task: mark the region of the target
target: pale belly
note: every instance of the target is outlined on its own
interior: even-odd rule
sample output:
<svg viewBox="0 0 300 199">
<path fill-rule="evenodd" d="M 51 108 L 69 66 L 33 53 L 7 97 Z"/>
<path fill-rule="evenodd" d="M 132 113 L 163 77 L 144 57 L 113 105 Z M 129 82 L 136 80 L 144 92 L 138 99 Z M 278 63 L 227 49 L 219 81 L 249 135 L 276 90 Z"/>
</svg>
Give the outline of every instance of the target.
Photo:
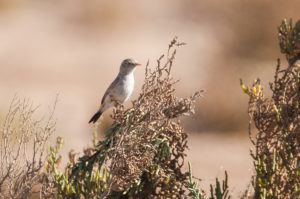
<svg viewBox="0 0 300 199">
<path fill-rule="evenodd" d="M 129 99 L 134 89 L 134 79 L 133 74 L 131 75 L 129 75 L 123 79 L 120 83 L 120 89 L 118 89 L 114 96 L 116 99 L 122 103 L 123 103 Z"/>
</svg>

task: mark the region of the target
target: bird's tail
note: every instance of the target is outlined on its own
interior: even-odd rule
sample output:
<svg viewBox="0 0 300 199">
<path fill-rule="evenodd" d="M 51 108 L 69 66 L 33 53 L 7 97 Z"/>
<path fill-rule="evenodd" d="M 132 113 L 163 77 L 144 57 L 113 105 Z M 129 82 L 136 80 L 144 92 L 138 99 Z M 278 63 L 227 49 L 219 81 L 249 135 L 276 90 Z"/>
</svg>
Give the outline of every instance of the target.
<svg viewBox="0 0 300 199">
<path fill-rule="evenodd" d="M 95 123 L 97 121 L 102 114 L 102 113 L 99 109 L 90 120 L 89 123 L 92 123 L 90 122 Z"/>
</svg>

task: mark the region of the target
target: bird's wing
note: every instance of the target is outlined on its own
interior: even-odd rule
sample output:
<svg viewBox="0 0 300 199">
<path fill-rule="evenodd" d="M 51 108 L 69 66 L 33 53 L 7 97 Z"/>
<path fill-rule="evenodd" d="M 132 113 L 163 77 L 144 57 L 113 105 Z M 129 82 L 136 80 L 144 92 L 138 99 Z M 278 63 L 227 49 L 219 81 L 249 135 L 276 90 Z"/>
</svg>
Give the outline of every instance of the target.
<svg viewBox="0 0 300 199">
<path fill-rule="evenodd" d="M 117 77 L 110 85 L 107 89 L 101 101 L 101 105 L 105 102 L 106 98 L 111 94 L 112 94 L 112 91 L 116 88 L 120 81 L 119 81 L 120 79 L 118 75 Z"/>
</svg>

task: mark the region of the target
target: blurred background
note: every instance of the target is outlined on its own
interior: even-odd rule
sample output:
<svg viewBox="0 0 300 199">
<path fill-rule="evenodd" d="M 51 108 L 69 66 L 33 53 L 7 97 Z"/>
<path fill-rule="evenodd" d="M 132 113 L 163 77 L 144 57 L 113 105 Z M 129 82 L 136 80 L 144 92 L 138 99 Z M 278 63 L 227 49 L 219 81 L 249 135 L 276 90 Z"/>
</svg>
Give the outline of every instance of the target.
<svg viewBox="0 0 300 199">
<path fill-rule="evenodd" d="M 205 96 L 196 102 L 196 115 L 183 119 L 184 128 L 190 135 L 188 158 L 193 164 L 194 175 L 202 179 L 201 186 L 208 190 L 208 184 L 213 183 L 216 176 L 223 177 L 224 170 L 228 170 L 230 186 L 237 196 L 249 184 L 252 171 L 252 165 L 249 153 L 250 144 L 247 135 L 248 118 L 247 113 L 248 97 L 242 93 L 239 84 L 239 78 L 243 78 L 244 82 L 249 85 L 255 78 L 260 77 L 267 91 L 268 83 L 272 81 L 277 58 L 284 58 L 279 51 L 277 37 L 277 27 L 284 18 L 292 18 L 296 21 L 299 17 L 300 2 L 296 0 L 285 1 L 257 0 L 232 0 L 224 1 L 210 0 L 194 1 L 190 0 L 142 1 L 59 0 L 0 0 L 0 113 L 2 122 L 12 98 L 16 93 L 19 97 L 32 99 L 33 103 L 40 106 L 38 114 L 47 117 L 58 93 L 59 99 L 56 110 L 57 130 L 53 137 L 62 136 L 65 141 L 62 152 L 66 158 L 70 148 L 79 151 L 91 144 L 93 126 L 87 123 L 98 107 L 105 90 L 118 73 L 120 63 L 124 58 L 132 57 L 144 65 L 150 60 L 150 66 L 154 66 L 158 57 L 165 52 L 171 39 L 175 36 L 188 44 L 179 49 L 173 71 L 173 76 L 181 81 L 176 86 L 178 96 L 185 97 L 200 89 L 205 89 Z M 132 100 L 136 97 L 143 82 L 144 74 L 143 68 L 138 68 L 135 73 L 136 85 Z M 104 114 L 103 130 L 109 125 L 111 109 Z M 131 106 L 128 101 L 125 106 Z"/>
</svg>

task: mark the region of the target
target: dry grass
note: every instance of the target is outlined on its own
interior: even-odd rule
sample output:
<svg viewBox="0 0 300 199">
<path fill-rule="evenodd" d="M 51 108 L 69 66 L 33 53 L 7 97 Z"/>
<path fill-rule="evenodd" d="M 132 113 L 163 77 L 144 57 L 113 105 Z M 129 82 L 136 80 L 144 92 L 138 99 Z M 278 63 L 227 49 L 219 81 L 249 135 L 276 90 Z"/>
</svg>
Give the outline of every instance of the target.
<svg viewBox="0 0 300 199">
<path fill-rule="evenodd" d="M 34 120 L 34 114 L 37 109 L 29 100 L 21 100 L 15 97 L 11 103 L 8 113 L 1 127 L 0 134 L 1 141 L 0 144 L 0 198 L 26 198 L 32 194 L 32 189 L 35 185 L 39 184 L 42 176 L 41 172 L 44 165 L 46 156 L 45 152 L 45 148 L 49 138 L 55 130 L 55 123 L 53 120 L 53 114 L 55 107 L 44 125 L 43 120 Z"/>
</svg>

